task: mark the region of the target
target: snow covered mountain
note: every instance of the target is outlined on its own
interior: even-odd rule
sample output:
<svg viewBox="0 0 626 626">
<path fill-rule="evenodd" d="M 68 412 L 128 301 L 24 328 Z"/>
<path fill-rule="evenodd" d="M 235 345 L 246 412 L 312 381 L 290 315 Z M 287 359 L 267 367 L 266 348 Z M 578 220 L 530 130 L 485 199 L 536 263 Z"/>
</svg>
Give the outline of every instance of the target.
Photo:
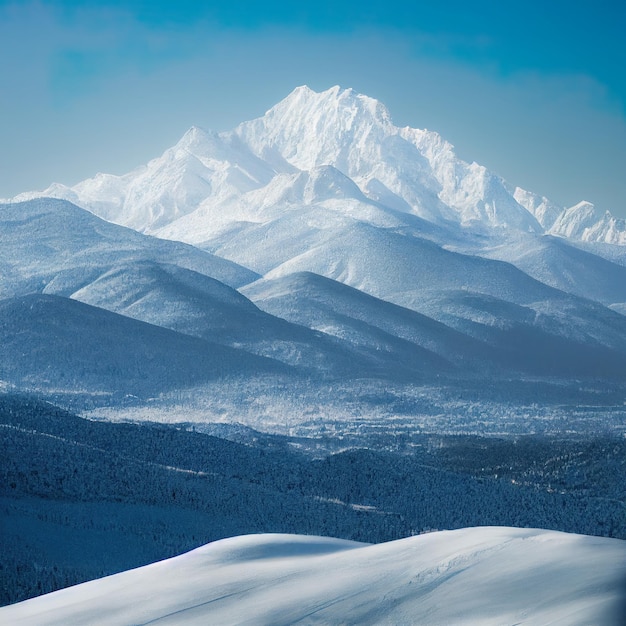
<svg viewBox="0 0 626 626">
<path fill-rule="evenodd" d="M 173 624 L 291 624 L 299 622 L 378 624 L 547 624 L 608 626 L 622 623 L 626 574 L 626 545 L 623 541 L 538 530 L 486 527 L 432 533 L 376 545 L 334 539 L 288 535 L 253 535 L 221 540 L 175 558 L 0 608 L 0 621 L 25 625 L 154 623 Z"/>
<path fill-rule="evenodd" d="M 526 374 L 559 378 L 622 379 L 626 368 L 626 249 L 620 245 L 624 225 L 610 216 L 599 216 L 589 202 L 564 210 L 544 198 L 512 186 L 479 165 L 458 160 L 451 145 L 434 132 L 394 126 L 383 104 L 347 89 L 333 88 L 320 94 L 301 86 L 260 118 L 244 123 L 228 133 L 212 133 L 194 127 L 164 155 L 123 176 L 100 174 L 71 188 L 56 184 L 44 192 L 21 195 L 23 201 L 0 205 L 0 231 L 2 235 L 0 293 L 5 299 L 36 293 L 68 297 L 141 321 L 279 361 L 310 372 L 345 377 L 473 376 Z"/>
<path fill-rule="evenodd" d="M 608 215 L 601 215 L 586 201 L 566 210 L 528 191 L 513 187 L 478 164 L 458 160 L 451 145 L 434 132 L 394 126 L 385 107 L 374 99 L 335 87 L 320 94 L 301 86 L 260 118 L 242 124 L 233 131 L 217 134 L 193 128 L 171 149 L 141 168 L 122 176 L 100 174 L 71 188 L 56 184 L 43 192 L 22 194 L 21 199 L 43 196 L 63 197 L 113 222 L 168 239 L 187 242 L 269 277 L 300 271 L 314 272 L 419 311 L 415 299 L 423 300 L 424 291 L 470 288 L 478 293 L 508 299 L 512 282 L 525 292 L 524 280 L 500 264 L 483 264 L 479 257 L 506 261 L 538 280 L 573 295 L 594 299 L 621 312 L 626 305 L 622 265 L 626 264 L 626 250 L 616 245 L 604 261 L 583 255 L 571 242 L 625 243 L 626 224 Z M 398 285 L 393 294 L 387 284 L 390 279 Z M 461 259 L 450 252 L 466 253 Z"/>
<path fill-rule="evenodd" d="M 0 204 L 0 233 L 2 244 L 0 248 L 0 289 L 3 294 L 14 295 L 43 290 L 60 295 L 68 295 L 116 263 L 156 262 L 173 264 L 197 272 L 209 275 L 233 287 L 241 286 L 258 277 L 254 272 L 191 246 L 141 235 L 135 231 L 109 223 L 68 202 L 42 197 L 29 202 Z"/>
<path fill-rule="evenodd" d="M 337 87 L 318 94 L 305 86 L 298 88 L 260 118 L 242 124 L 233 131 L 216 134 L 194 127 L 171 149 L 141 168 L 122 176 L 99 174 L 70 188 L 56 183 L 42 192 L 22 194 L 16 200 L 42 196 L 64 198 L 88 209 L 105 219 L 148 233 L 196 244 L 206 241 L 225 231 L 267 222 L 289 207 L 321 205 L 339 214 L 381 223 L 392 223 L 406 213 L 441 225 L 456 224 L 482 233 L 508 229 L 539 233 L 544 232 L 583 240 L 625 244 L 626 224 L 608 214 L 600 215 L 588 201 L 569 208 L 558 207 L 546 199 L 519 188 L 514 188 L 482 166 L 457 159 L 453 147 L 434 131 L 395 127 L 386 108 L 377 100 Z"/>
</svg>

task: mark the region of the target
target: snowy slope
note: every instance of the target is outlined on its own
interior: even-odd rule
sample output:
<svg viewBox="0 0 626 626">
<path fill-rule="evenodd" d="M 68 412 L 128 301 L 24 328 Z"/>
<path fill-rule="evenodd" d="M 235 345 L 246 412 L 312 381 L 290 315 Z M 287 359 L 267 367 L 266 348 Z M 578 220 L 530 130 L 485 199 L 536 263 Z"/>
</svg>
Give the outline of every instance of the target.
<svg viewBox="0 0 626 626">
<path fill-rule="evenodd" d="M 388 353 L 393 360 L 406 364 L 413 359 L 428 367 L 435 365 L 434 354 L 457 365 L 480 361 L 484 368 L 495 353 L 486 345 L 470 338 L 434 320 L 411 310 L 371 296 L 341 283 L 310 272 L 301 272 L 274 279 L 262 279 L 245 287 L 241 291 L 264 310 L 277 316 L 340 338 L 358 346 L 366 346 L 380 353 Z"/>
<path fill-rule="evenodd" d="M 131 263 L 123 263 L 102 269 L 102 273 L 69 296 L 73 299 L 136 319 L 209 341 L 240 348 L 255 354 L 277 359 L 291 365 L 327 372 L 347 372 L 355 357 L 346 347 L 324 335 L 296 325 L 263 312 L 237 291 L 210 277 L 178 266 L 144 261 Z M 45 293 L 54 293 L 55 280 L 46 287 Z M 362 363 L 363 371 L 367 371 L 367 363 Z"/>
<path fill-rule="evenodd" d="M 0 249 L 0 265 L 7 268 L 0 275 L 0 294 L 5 297 L 39 293 L 64 296 L 123 315 L 207 340 L 241 348 L 291 364 L 331 371 L 347 368 L 354 357 L 335 341 L 262 312 L 242 295 L 220 280 L 236 285 L 254 280 L 258 275 L 236 264 L 184 244 L 153 238 L 101 220 L 90 213 L 64 201 L 45 199 L 10 205 L 0 205 L 0 233 L 3 245 Z"/>
<path fill-rule="evenodd" d="M 344 283 L 370 294 L 419 311 L 420 302 L 430 295 L 455 289 L 466 289 L 519 303 L 524 303 L 557 297 L 556 291 L 530 278 L 512 265 L 447 250 L 429 240 L 389 229 L 380 229 L 361 222 L 337 230 L 331 240 L 294 257 L 265 274 L 265 278 L 275 278 L 299 271 L 313 272 Z"/>
<path fill-rule="evenodd" d="M 170 624 L 291 624 L 301 621 L 308 623 L 391 624 L 480 624 L 486 626 L 507 624 L 610 625 L 619 624 L 626 604 L 626 546 L 623 541 L 539 530 L 487 527 L 433 533 L 373 546 L 340 540 L 289 535 L 250 535 L 219 541 L 175 558 L 60 591 L 0 609 L 0 620 L 6 623 L 47 625 L 155 623 Z"/>
<path fill-rule="evenodd" d="M 322 331 L 359 346 L 365 346 L 406 366 L 415 360 L 422 364 L 433 364 L 423 352 L 435 353 L 456 366 L 459 373 L 493 376 L 506 371 L 531 373 L 542 376 L 620 378 L 626 367 L 626 318 L 601 306 L 557 292 L 549 297 L 542 293 L 544 300 L 532 300 L 532 283 L 527 284 L 527 304 L 518 304 L 466 289 L 445 289 L 446 278 L 433 271 L 433 280 L 442 283 L 438 292 L 418 291 L 422 300 L 412 302 L 412 308 L 421 308 L 429 317 L 390 302 L 397 298 L 401 300 L 406 294 L 387 294 L 388 301 L 372 297 L 358 290 L 316 274 L 306 272 L 291 274 L 273 279 L 262 279 L 241 290 L 263 309 L 275 315 Z M 382 263 L 382 259 L 372 259 L 372 268 Z"/>
<path fill-rule="evenodd" d="M 591 339 L 621 349 L 624 345 L 624 319 L 589 301 L 574 297 L 531 278 L 512 264 L 447 250 L 431 241 L 390 230 L 380 229 L 361 223 L 342 230 L 326 244 L 315 247 L 268 272 L 265 279 L 279 278 L 292 273 L 306 271 L 322 275 L 398 305 L 412 309 L 449 325 L 456 318 L 498 327 L 506 327 L 512 323 L 522 321 L 532 326 L 537 325 L 552 333 L 582 340 Z M 467 332 L 469 327 L 453 324 L 456 329 Z M 466 306 L 471 298 L 472 311 Z"/>
<path fill-rule="evenodd" d="M 599 255 L 571 244 L 567 239 L 553 236 L 538 237 L 522 235 L 507 240 L 494 248 L 481 250 L 481 255 L 511 263 L 532 277 L 546 284 L 571 294 L 591 299 L 606 305 L 626 302 L 626 267 L 618 262 L 608 260 Z"/>
</svg>

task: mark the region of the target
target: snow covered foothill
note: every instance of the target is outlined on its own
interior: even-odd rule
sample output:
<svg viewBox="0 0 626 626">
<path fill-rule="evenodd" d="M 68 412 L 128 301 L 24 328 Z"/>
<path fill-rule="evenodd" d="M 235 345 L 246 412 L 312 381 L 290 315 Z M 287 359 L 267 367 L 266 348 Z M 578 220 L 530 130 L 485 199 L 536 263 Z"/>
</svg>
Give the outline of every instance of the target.
<svg viewBox="0 0 626 626">
<path fill-rule="evenodd" d="M 318 366 L 325 371 L 346 368 L 354 359 L 352 354 L 326 337 L 264 313 L 233 288 L 258 278 L 257 274 L 241 266 L 188 245 L 143 235 L 133 230 L 107 222 L 65 200 L 36 199 L 21 203 L 0 205 L 0 236 L 3 244 L 0 255 L 0 299 L 36 293 L 66 297 L 128 317 L 214 342 L 248 350 L 255 354 L 277 359 L 292 365 Z"/>
<path fill-rule="evenodd" d="M 521 234 L 500 242 L 493 248 L 483 248 L 480 253 L 483 256 L 511 263 L 538 281 L 567 293 L 599 302 L 606 305 L 626 302 L 626 269 L 617 256 L 612 260 L 573 244 L 565 238 L 549 235 L 538 237 Z"/>
<path fill-rule="evenodd" d="M 281 624 L 306 623 L 462 625 L 543 624 L 575 626 L 610 626 L 622 623 L 626 596 L 626 545 L 624 541 L 540 530 L 497 527 L 477 527 L 453 531 L 442 531 L 375 545 L 326 538 L 289 535 L 248 535 L 215 542 L 175 558 L 72 587 L 0 609 L 0 622 L 25 625 L 132 624 Z"/>
<path fill-rule="evenodd" d="M 331 335 L 360 346 L 367 346 L 380 352 L 385 350 L 404 362 L 413 358 L 433 366 L 427 357 L 426 351 L 458 364 L 482 359 L 482 366 L 493 356 L 488 347 L 434 320 L 409 309 L 398 306 L 366 294 L 347 285 L 310 272 L 301 272 L 274 279 L 262 279 L 244 287 L 240 290 L 262 309 L 274 315 Z"/>
<path fill-rule="evenodd" d="M 113 266 L 127 263 L 150 262 L 171 264 L 212 277 L 235 288 L 257 278 L 257 274 L 245 268 L 186 244 L 154 238 L 100 219 L 91 213 L 67 201 L 49 198 L 38 198 L 27 202 L 0 204 L 0 267 L 4 270 L 0 274 L 0 292 L 7 295 L 22 295 L 47 289 L 48 293 L 66 296 L 83 287 Z"/>
</svg>

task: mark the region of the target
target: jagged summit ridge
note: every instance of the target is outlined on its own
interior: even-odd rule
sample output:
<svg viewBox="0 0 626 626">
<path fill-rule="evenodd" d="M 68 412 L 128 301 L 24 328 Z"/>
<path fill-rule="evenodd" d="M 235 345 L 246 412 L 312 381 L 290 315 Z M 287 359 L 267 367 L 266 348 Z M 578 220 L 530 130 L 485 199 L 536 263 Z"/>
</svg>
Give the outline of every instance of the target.
<svg viewBox="0 0 626 626">
<path fill-rule="evenodd" d="M 233 132 L 259 156 L 271 156 L 271 152 L 278 152 L 287 162 L 301 170 L 308 170 L 321 165 L 333 165 L 351 177 L 359 164 L 356 151 L 352 149 L 355 143 L 364 151 L 370 150 L 394 130 L 389 113 L 383 105 L 374 99 L 355 93 L 352 89 L 341 90 L 338 86 L 321 93 L 317 93 L 304 86 L 296 89 L 289 96 L 273 107 L 262 117 L 241 124 Z"/>
<path fill-rule="evenodd" d="M 487 234 L 504 230 L 554 234 L 581 240 L 626 243 L 626 225 L 609 215 L 604 216 L 575 207 L 567 210 L 527 191 L 513 187 L 482 166 L 457 159 L 453 146 L 434 131 L 395 126 L 386 107 L 376 99 L 336 86 L 320 93 L 302 85 L 260 117 L 241 124 L 231 132 L 216 133 L 193 126 L 176 145 L 143 166 L 123 176 L 100 174 L 71 187 L 56 184 L 41 192 L 22 194 L 18 200 L 44 195 L 67 199 L 108 220 L 148 233 L 196 244 L 210 240 L 223 231 L 244 223 L 264 223 L 295 207 L 328 206 L 327 190 L 300 197 L 291 193 L 295 176 L 330 167 L 352 182 L 332 197 L 350 201 L 344 207 L 335 202 L 334 212 L 348 209 L 352 218 L 381 220 L 381 213 L 408 213 L 438 225 L 451 225 Z M 362 205 L 356 213 L 354 203 Z"/>
</svg>

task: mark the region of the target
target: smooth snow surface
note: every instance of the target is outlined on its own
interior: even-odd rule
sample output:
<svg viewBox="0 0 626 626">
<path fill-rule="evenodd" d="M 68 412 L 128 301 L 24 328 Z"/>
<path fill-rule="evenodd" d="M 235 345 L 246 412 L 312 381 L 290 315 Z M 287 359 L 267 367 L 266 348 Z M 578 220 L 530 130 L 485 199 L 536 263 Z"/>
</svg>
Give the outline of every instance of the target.
<svg viewBox="0 0 626 626">
<path fill-rule="evenodd" d="M 348 541 L 291 535 L 250 535 L 219 541 L 172 559 L 60 591 L 0 609 L 0 623 L 28 625 L 143 624 L 360 624 L 482 625 L 543 624 L 570 626 L 622 624 L 626 590 L 626 542 L 543 530 L 485 527 L 433 533 L 377 545 L 360 544 Z"/>
</svg>

